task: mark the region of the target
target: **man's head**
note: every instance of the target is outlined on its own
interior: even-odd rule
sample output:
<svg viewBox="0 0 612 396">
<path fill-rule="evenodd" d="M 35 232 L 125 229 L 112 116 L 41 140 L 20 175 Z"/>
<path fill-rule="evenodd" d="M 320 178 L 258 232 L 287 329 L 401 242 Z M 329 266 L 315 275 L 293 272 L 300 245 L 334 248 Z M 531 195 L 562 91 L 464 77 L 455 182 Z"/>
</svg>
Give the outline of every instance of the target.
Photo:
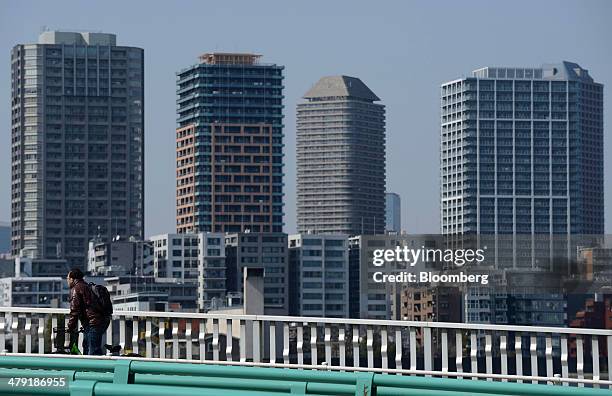
<svg viewBox="0 0 612 396">
<path fill-rule="evenodd" d="M 77 268 L 74 268 L 68 273 L 67 278 L 68 285 L 71 289 L 77 281 L 83 279 L 84 275 L 81 270 Z"/>
</svg>

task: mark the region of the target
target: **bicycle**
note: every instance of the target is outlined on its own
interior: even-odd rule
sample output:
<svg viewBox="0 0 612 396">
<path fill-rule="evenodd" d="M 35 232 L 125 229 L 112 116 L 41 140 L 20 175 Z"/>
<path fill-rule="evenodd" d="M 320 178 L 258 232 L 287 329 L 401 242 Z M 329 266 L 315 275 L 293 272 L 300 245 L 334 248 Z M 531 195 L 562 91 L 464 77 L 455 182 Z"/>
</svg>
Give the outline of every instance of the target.
<svg viewBox="0 0 612 396">
<path fill-rule="evenodd" d="M 84 329 L 82 327 L 77 331 L 71 332 L 66 328 L 62 328 L 56 327 L 52 329 L 52 330 L 55 335 L 54 342 L 55 351 L 54 354 L 61 354 L 82 355 L 82 353 L 78 347 L 78 337 L 79 333 L 83 333 Z M 68 347 L 65 346 L 66 333 L 68 333 L 70 337 Z M 60 344 L 60 340 L 62 341 Z"/>
<path fill-rule="evenodd" d="M 67 328 L 59 328 L 57 327 L 52 330 L 56 334 L 54 342 L 56 351 L 55 354 L 61 354 L 82 355 L 82 353 L 78 347 L 78 333 L 84 333 L 84 328 L 82 327 L 77 331 L 73 332 L 69 332 Z M 122 346 L 120 345 L 116 345 L 104 344 L 104 348 L 106 349 L 106 356 L 138 357 L 143 357 L 142 355 L 135 353 L 127 353 L 121 354 Z M 65 341 L 66 333 L 70 334 L 70 339 L 68 347 L 65 346 Z"/>
</svg>

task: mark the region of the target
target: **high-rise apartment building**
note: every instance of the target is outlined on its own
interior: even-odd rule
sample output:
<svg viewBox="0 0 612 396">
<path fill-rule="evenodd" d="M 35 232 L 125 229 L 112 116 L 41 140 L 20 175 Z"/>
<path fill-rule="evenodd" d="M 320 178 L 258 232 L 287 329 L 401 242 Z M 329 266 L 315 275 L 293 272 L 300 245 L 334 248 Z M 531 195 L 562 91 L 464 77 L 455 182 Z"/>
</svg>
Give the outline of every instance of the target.
<svg viewBox="0 0 612 396">
<path fill-rule="evenodd" d="M 11 54 L 11 122 L 12 184 L 11 188 L 12 252 L 17 256 L 23 249 L 32 258 L 66 258 L 71 266 L 85 267 L 89 240 L 98 235 L 109 241 L 115 236 L 142 238 L 144 230 L 144 54 L 141 48 L 117 46 L 114 34 L 46 31 L 42 33 L 37 44 L 19 44 L 14 47 Z"/>
<path fill-rule="evenodd" d="M 283 66 L 261 63 L 259 54 L 208 53 L 200 56 L 200 62 L 177 73 L 177 90 L 178 124 L 176 132 L 177 150 L 176 224 L 178 233 L 191 232 L 282 232 L 283 224 Z"/>
<path fill-rule="evenodd" d="M 386 192 L 386 204 L 385 208 L 386 224 L 386 231 L 397 232 L 401 232 L 401 200 L 399 194 L 391 192 Z"/>
<path fill-rule="evenodd" d="M 443 84 L 441 90 L 441 232 L 446 235 L 461 235 L 496 236 L 487 248 L 494 250 L 497 268 L 551 268 L 551 252 L 567 252 L 566 257 L 576 255 L 570 235 L 596 235 L 604 232 L 603 149 L 603 85 L 595 82 L 586 70 L 574 63 L 564 62 L 535 68 L 487 67 L 474 71 L 471 76 Z"/>
<path fill-rule="evenodd" d="M 350 235 L 383 234 L 385 227 L 385 106 L 377 103 L 380 99 L 358 78 L 343 76 L 333 76 L 320 79 L 304 96 L 305 102 L 297 105 L 297 220 L 299 233 L 337 233 Z"/>
</svg>

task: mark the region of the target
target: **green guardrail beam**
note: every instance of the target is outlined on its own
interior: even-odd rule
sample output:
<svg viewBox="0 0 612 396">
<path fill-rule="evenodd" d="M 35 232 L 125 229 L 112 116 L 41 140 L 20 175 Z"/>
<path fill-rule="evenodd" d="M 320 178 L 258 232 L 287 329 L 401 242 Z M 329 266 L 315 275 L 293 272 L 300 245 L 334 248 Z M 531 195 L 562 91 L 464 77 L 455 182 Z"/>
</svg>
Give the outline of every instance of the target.
<svg viewBox="0 0 612 396">
<path fill-rule="evenodd" d="M 147 361 L 124 359 L 96 359 L 12 356 L 0 356 L 0 380 L 15 377 L 36 378 L 63 377 L 68 379 L 67 386 L 60 388 L 40 387 L 2 388 L 0 394 L 6 395 L 126 396 L 178 396 L 200 394 L 208 394 L 222 396 L 260 396 L 274 394 L 326 396 L 378 396 L 523 396 L 595 396 L 612 395 L 612 390 L 584 387 L 476 380 L 376 374 L 369 372 L 347 372 L 304 370 L 281 368 L 257 367 Z"/>
</svg>

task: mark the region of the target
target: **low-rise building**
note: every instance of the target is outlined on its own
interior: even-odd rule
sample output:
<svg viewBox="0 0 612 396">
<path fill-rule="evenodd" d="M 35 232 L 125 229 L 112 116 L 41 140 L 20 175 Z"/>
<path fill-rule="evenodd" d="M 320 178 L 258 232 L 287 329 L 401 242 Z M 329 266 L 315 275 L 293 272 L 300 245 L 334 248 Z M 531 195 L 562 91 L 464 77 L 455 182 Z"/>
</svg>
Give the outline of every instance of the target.
<svg viewBox="0 0 612 396">
<path fill-rule="evenodd" d="M 199 238 L 198 234 L 185 233 L 183 234 L 164 234 L 153 236 L 150 239 L 153 244 L 153 274 L 156 278 L 169 279 L 177 279 L 182 281 L 191 280 L 196 280 L 198 276 L 198 256 Z"/>
<path fill-rule="evenodd" d="M 610 277 L 612 274 L 612 248 L 600 247 L 579 247 L 578 249 L 577 259 L 578 267 L 576 272 L 585 280 L 592 281 L 600 277 Z"/>
<path fill-rule="evenodd" d="M 122 302 L 124 297 L 131 296 L 137 293 L 162 293 L 166 295 L 161 301 L 166 302 L 167 300 L 168 311 L 193 312 L 197 312 L 197 284 L 196 280 L 182 281 L 179 279 L 162 279 L 150 277 L 126 276 L 105 278 L 106 285 L 112 298 Z"/>
<path fill-rule="evenodd" d="M 462 293 L 458 287 L 440 286 L 420 286 L 418 287 L 407 287 L 402 291 L 401 300 L 401 319 L 411 321 L 429 321 L 452 322 L 461 322 L 462 302 Z"/>
<path fill-rule="evenodd" d="M 67 260 L 63 259 L 50 259 L 41 258 L 37 259 L 21 256 L 15 257 L 15 276 L 34 277 L 60 277 L 64 279 L 70 270 L 70 267 Z"/>
<path fill-rule="evenodd" d="M 213 301 L 225 299 L 226 293 L 226 267 L 225 256 L 224 235 L 221 233 L 200 233 L 198 236 L 199 245 L 198 268 L 198 308 L 202 311 L 208 311 Z"/>
<path fill-rule="evenodd" d="M 351 317 L 358 317 L 363 319 L 396 320 L 401 320 L 401 294 L 405 287 L 405 283 L 395 282 L 376 282 L 375 273 L 380 272 L 392 274 L 398 271 L 406 271 L 417 272 L 422 269 L 426 269 L 426 265 L 418 262 L 413 268 L 404 263 L 390 262 L 382 266 L 375 266 L 373 262 L 374 250 L 389 249 L 394 250 L 398 247 L 407 247 L 411 249 L 432 248 L 443 246 L 439 236 L 429 235 L 387 234 L 389 235 L 362 235 L 349 238 L 349 268 L 352 275 L 349 279 Z"/>
<path fill-rule="evenodd" d="M 114 311 L 151 311 L 164 312 L 168 311 L 168 294 L 163 292 L 148 291 L 139 292 L 126 294 L 116 295 L 112 297 Z"/>
<path fill-rule="evenodd" d="M 60 277 L 20 277 L 0 278 L 0 306 L 7 307 L 57 308 L 63 308 L 68 306 L 68 300 L 69 290 L 65 279 Z"/>
<path fill-rule="evenodd" d="M 226 265 L 227 271 L 227 292 L 239 292 L 243 290 L 243 268 L 264 268 L 264 312 L 268 315 L 287 315 L 289 310 L 288 281 L 288 271 L 287 234 L 281 233 L 260 233 L 243 232 L 241 233 L 225 234 Z"/>
<path fill-rule="evenodd" d="M 290 301 L 289 308 L 289 315 L 324 317 L 347 318 L 349 314 L 349 265 L 348 236 L 340 234 L 297 234 L 289 237 L 289 268 L 290 290 L 289 295 Z"/>
<path fill-rule="evenodd" d="M 110 276 L 121 276 L 128 275 L 151 276 L 153 273 L 153 246 L 152 242 L 132 239 L 126 240 L 116 239 L 110 242 L 106 242 L 96 239 L 89 242 L 88 259 L 88 272 L 93 275 Z"/>
</svg>

